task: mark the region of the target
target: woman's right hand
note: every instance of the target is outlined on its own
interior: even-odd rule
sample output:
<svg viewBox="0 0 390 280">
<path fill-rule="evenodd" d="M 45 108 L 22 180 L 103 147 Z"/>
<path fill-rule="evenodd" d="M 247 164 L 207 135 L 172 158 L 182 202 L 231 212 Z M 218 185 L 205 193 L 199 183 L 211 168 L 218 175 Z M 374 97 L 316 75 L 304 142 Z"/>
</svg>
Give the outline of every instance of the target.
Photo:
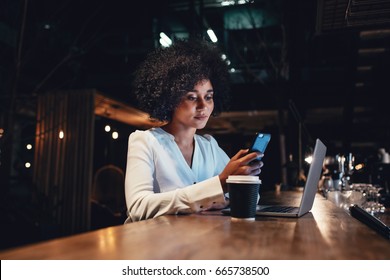
<svg viewBox="0 0 390 280">
<path fill-rule="evenodd" d="M 227 192 L 226 179 L 231 175 L 251 175 L 255 176 L 261 174 L 261 168 L 263 165 L 263 161 L 253 161 L 259 157 L 264 155 L 259 152 L 252 152 L 248 154 L 248 149 L 241 149 L 237 154 L 232 157 L 222 172 L 219 176 L 223 189 L 225 193 Z"/>
</svg>

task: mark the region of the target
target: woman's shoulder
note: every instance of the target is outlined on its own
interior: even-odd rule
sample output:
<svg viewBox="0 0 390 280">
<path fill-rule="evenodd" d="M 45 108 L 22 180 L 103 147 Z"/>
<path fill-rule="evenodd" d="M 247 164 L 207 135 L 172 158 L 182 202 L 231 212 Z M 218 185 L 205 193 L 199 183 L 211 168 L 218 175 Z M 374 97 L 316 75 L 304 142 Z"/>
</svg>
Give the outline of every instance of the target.
<svg viewBox="0 0 390 280">
<path fill-rule="evenodd" d="M 137 130 L 139 129 L 136 130 L 129 135 L 130 139 L 134 139 L 143 138 L 149 137 L 150 133 L 149 130 Z"/>
<path fill-rule="evenodd" d="M 129 137 L 131 141 L 139 140 L 148 141 L 155 140 L 159 141 L 166 138 L 169 138 L 169 134 L 168 136 L 161 128 L 157 127 L 153 128 L 152 128 L 145 130 L 135 130 L 135 131 L 131 133 Z"/>
</svg>

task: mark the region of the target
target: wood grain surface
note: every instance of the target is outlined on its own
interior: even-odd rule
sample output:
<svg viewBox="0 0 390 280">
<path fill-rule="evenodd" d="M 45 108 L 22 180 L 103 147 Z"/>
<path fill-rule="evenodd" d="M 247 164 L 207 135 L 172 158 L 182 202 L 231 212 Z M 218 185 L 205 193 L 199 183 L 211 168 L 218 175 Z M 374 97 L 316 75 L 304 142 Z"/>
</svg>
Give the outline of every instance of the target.
<svg viewBox="0 0 390 280">
<path fill-rule="evenodd" d="M 347 259 L 351 260 L 390 259 L 390 241 L 349 215 L 349 213 L 317 194 L 312 211 L 300 218 L 258 217 L 253 222 L 232 221 L 230 217 L 222 215 L 220 211 L 212 211 L 199 214 L 183 215 L 168 215 L 149 220 L 111 227 L 99 230 L 12 249 L 0 252 L 0 259 L 155 259 L 277 259 L 286 260 L 291 259 L 306 260 Z M 283 191 L 262 194 L 261 201 L 298 205 L 302 191 Z"/>
</svg>

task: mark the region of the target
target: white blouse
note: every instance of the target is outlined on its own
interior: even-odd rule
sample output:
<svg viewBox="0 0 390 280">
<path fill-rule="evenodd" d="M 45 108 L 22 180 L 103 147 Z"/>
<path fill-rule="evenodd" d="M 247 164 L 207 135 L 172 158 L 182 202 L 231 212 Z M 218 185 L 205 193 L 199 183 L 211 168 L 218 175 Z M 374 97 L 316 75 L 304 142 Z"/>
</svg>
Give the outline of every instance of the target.
<svg viewBox="0 0 390 280">
<path fill-rule="evenodd" d="M 125 182 L 125 192 L 128 215 L 125 223 L 156 217 L 166 214 L 193 213 L 211 209 L 220 209 L 227 205 L 218 175 L 221 173 L 230 159 L 211 135 L 195 135 L 195 143 L 192 166 L 189 166 L 176 143 L 173 136 L 160 128 L 153 128 L 145 131 L 138 130 L 129 135 L 127 162 Z"/>
</svg>

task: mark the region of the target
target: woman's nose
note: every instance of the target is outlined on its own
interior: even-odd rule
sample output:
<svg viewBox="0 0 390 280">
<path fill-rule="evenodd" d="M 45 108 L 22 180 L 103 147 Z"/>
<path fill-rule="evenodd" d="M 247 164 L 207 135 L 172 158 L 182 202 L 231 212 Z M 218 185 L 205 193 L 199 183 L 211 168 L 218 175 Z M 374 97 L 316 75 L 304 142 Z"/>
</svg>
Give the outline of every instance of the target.
<svg viewBox="0 0 390 280">
<path fill-rule="evenodd" d="M 199 99 L 197 105 L 197 109 L 199 110 L 203 109 L 207 107 L 206 104 L 205 100 L 203 99 Z"/>
</svg>

